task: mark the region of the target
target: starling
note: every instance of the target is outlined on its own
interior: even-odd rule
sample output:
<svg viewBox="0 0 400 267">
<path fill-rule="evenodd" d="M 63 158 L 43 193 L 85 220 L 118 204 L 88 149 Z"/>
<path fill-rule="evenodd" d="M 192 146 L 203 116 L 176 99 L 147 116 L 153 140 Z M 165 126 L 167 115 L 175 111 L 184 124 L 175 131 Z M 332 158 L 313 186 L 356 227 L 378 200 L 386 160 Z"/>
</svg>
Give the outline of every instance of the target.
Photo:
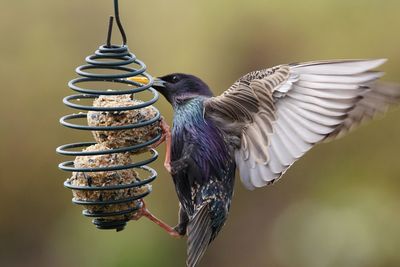
<svg viewBox="0 0 400 267">
<path fill-rule="evenodd" d="M 221 95 L 215 97 L 206 83 L 192 75 L 177 73 L 164 76 L 156 79 L 153 87 L 161 93 L 173 107 L 174 111 L 173 125 L 170 142 L 167 134 L 167 158 L 165 165 L 171 173 L 180 204 L 179 217 L 179 224 L 174 228 L 177 233 L 188 236 L 187 266 L 195 267 L 224 224 L 227 218 L 234 189 L 235 171 L 238 168 L 243 185 L 250 190 L 272 184 L 280 178 L 293 163 L 318 143 L 339 138 L 363 122 L 386 110 L 388 106 L 400 101 L 400 89 L 399 85 L 377 82 L 384 73 L 372 70 L 386 62 L 385 58 L 373 60 L 342 60 L 322 61 L 281 65 L 272 68 L 251 72 L 242 77 Z"/>
</svg>

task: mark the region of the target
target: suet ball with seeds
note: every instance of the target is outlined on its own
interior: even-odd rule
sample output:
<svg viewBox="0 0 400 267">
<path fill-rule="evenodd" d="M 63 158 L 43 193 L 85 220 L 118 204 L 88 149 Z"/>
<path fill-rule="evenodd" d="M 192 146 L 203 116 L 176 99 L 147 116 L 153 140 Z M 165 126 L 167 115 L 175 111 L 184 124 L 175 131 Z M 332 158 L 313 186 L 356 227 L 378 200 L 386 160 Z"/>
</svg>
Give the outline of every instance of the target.
<svg viewBox="0 0 400 267">
<path fill-rule="evenodd" d="M 72 177 L 67 181 L 74 186 L 104 187 L 116 185 L 124 185 L 139 182 L 138 173 L 133 169 L 123 169 L 125 170 L 111 171 L 89 172 L 73 172 Z M 142 185 L 144 186 L 115 190 L 72 190 L 74 199 L 84 201 L 105 201 L 131 198 L 142 194 L 146 192 L 150 189 L 150 185 Z M 132 153 L 116 153 L 112 154 L 108 154 L 84 156 L 79 156 L 75 158 L 74 164 L 76 168 L 94 168 L 116 166 L 127 165 L 132 162 Z M 85 205 L 89 212 L 96 213 L 101 213 L 118 212 L 135 208 L 138 204 L 138 200 L 134 200 L 126 203 L 103 205 Z M 111 150 L 104 144 L 97 144 L 87 147 L 84 152 Z M 127 220 L 132 216 L 132 212 L 124 215 L 101 218 L 108 221 L 117 220 Z"/>
<path fill-rule="evenodd" d="M 132 146 L 146 142 L 151 140 L 161 133 L 158 121 L 154 123 L 143 127 L 124 130 L 108 131 L 93 131 L 93 135 L 97 143 L 102 143 L 106 145 L 110 148 L 114 148 Z M 157 115 L 157 110 L 152 106 L 148 106 L 142 108 L 124 111 L 89 111 L 87 117 L 89 126 L 100 126 L 104 127 L 129 125 L 142 122 L 147 121 L 153 118 Z M 128 107 L 138 105 L 143 103 L 142 101 L 131 99 L 131 95 L 113 95 L 109 96 L 103 95 L 95 99 L 93 103 L 93 107 Z"/>
</svg>

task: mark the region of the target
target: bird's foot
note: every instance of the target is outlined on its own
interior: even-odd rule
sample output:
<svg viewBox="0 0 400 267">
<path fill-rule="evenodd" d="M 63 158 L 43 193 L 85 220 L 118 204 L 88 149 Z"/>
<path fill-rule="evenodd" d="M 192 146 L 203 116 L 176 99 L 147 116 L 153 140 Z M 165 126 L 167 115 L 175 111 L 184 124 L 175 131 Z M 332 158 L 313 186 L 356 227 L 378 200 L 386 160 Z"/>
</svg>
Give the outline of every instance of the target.
<svg viewBox="0 0 400 267">
<path fill-rule="evenodd" d="M 165 160 L 164 165 L 164 166 L 169 173 L 172 174 L 171 162 L 170 164 L 170 162 L 166 162 Z"/>
<path fill-rule="evenodd" d="M 168 125 L 163 117 L 161 117 L 160 122 L 160 127 L 162 131 L 162 135 L 160 139 L 150 147 L 154 148 L 158 147 L 161 143 L 165 142 L 166 144 L 166 154 L 164 163 L 164 167 L 166 168 L 169 173 L 171 173 L 170 159 L 171 149 L 171 130 L 169 125 Z"/>
<path fill-rule="evenodd" d="M 164 142 L 166 142 L 168 138 L 172 137 L 171 136 L 171 132 L 170 127 L 166 122 L 164 117 L 162 115 L 160 118 L 160 123 L 159 125 L 161 129 L 162 134 L 160 139 L 149 147 L 154 148 L 156 148 Z"/>
<path fill-rule="evenodd" d="M 175 238 L 179 238 L 183 236 L 173 228 L 155 216 L 147 209 L 144 201 L 142 199 L 142 206 L 140 210 L 130 219 L 134 220 L 138 220 L 143 217 L 145 217 L 149 219 L 151 221 L 155 223 L 168 233 L 171 236 Z"/>
</svg>

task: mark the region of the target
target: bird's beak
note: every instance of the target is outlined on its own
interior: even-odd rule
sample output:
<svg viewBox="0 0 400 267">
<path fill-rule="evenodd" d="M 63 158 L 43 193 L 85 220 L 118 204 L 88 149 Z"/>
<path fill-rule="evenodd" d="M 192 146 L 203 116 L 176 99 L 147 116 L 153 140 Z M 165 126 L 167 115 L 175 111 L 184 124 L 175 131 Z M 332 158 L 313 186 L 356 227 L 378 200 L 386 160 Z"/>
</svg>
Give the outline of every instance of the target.
<svg viewBox="0 0 400 267">
<path fill-rule="evenodd" d="M 134 77 L 126 78 L 130 81 L 132 81 L 143 84 L 147 84 L 149 83 L 149 79 L 146 77 L 140 76 L 136 76 Z M 153 87 L 157 88 L 158 87 L 165 87 L 165 84 L 166 82 L 158 78 L 154 78 L 153 85 Z"/>
<path fill-rule="evenodd" d="M 166 82 L 162 80 L 159 78 L 154 78 L 153 87 L 165 87 Z"/>
</svg>

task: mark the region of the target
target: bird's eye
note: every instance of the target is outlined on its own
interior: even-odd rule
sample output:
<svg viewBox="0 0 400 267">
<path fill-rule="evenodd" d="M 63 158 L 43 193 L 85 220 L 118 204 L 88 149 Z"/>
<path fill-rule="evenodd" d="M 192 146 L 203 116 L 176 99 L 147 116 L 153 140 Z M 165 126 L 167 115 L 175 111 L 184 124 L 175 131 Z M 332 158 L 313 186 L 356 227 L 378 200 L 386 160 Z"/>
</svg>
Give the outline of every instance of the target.
<svg viewBox="0 0 400 267">
<path fill-rule="evenodd" d="M 172 78 L 172 82 L 175 83 L 179 81 L 179 77 L 176 75 L 175 74 Z"/>
</svg>

